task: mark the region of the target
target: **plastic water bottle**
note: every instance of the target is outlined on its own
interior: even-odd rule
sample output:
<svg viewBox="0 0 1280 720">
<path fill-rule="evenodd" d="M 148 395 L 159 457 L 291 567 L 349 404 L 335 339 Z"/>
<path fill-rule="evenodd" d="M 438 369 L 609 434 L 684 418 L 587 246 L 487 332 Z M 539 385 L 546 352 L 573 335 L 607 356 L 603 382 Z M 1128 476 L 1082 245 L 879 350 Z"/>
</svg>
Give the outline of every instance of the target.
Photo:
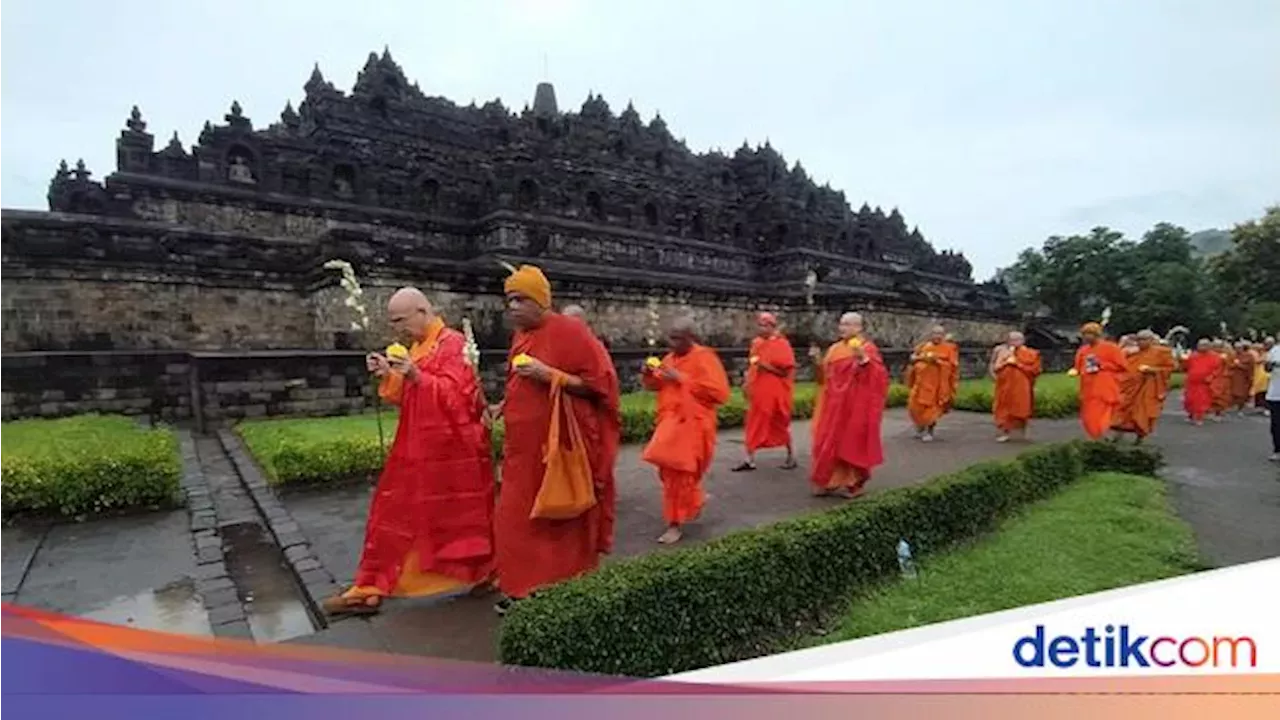
<svg viewBox="0 0 1280 720">
<path fill-rule="evenodd" d="M 900 539 L 897 545 L 897 555 L 901 573 L 904 578 L 913 579 L 917 577 L 917 571 L 912 556 L 911 547 L 905 539 Z"/>
</svg>

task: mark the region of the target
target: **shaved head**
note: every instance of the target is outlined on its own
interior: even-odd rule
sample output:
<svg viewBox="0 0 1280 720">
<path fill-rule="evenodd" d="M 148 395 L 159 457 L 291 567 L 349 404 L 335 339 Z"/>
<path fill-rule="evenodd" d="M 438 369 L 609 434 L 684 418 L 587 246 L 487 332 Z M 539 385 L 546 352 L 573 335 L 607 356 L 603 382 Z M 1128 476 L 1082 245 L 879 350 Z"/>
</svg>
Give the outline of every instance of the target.
<svg viewBox="0 0 1280 720">
<path fill-rule="evenodd" d="M 864 328 L 864 320 L 861 314 L 854 312 L 845 312 L 840 319 L 838 329 L 841 340 L 848 340 L 860 334 Z"/>
<path fill-rule="evenodd" d="M 586 310 L 580 305 L 572 304 L 567 306 L 563 309 L 561 314 L 571 317 L 576 317 L 585 321 L 586 317 Z"/>
<path fill-rule="evenodd" d="M 696 325 L 690 316 L 682 316 L 673 320 L 668 329 L 668 344 L 673 353 L 680 355 L 686 355 L 698 341 Z"/>
<path fill-rule="evenodd" d="M 1025 337 L 1023 333 L 1018 331 L 1011 331 L 1008 335 L 1008 344 L 1016 347 L 1025 344 Z"/>
<path fill-rule="evenodd" d="M 930 330 L 930 336 L 933 342 L 942 342 L 946 337 L 946 329 L 941 325 L 933 325 Z"/>
<path fill-rule="evenodd" d="M 423 292 L 413 287 L 404 287 L 394 292 L 388 302 L 387 309 L 388 318 L 393 333 L 400 342 L 414 343 L 424 338 L 428 325 L 436 318 L 431 302 Z"/>
</svg>

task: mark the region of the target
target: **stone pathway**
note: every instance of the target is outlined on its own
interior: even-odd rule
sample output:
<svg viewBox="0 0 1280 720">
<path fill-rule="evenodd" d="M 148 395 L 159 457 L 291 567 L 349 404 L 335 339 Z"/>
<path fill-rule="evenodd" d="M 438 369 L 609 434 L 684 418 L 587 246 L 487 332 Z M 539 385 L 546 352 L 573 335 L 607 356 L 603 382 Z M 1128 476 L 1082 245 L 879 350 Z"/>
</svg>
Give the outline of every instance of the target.
<svg viewBox="0 0 1280 720">
<path fill-rule="evenodd" d="M 355 571 L 370 492 L 367 486 L 289 493 L 280 498 L 269 488 L 232 434 L 183 440 L 185 509 L 83 523 L 4 529 L 3 600 L 135 627 L 198 634 L 250 637 L 260 642 L 283 641 L 483 661 L 493 660 L 497 619 L 491 600 L 397 601 L 375 618 L 349 618 L 328 625 L 316 614 L 316 602 Z M 1267 462 L 1267 420 L 1255 416 L 1194 429 L 1175 413 L 1181 398 L 1172 398 L 1155 440 L 1171 463 L 1165 471 L 1177 508 L 1195 530 L 1206 560 L 1218 566 L 1280 556 L 1280 468 Z M 688 530 L 686 543 L 697 543 L 733 531 L 824 508 L 840 501 L 811 498 L 806 483 L 810 425 L 802 421 L 793 426 L 801 469 L 780 471 L 781 452 L 762 453 L 755 473 L 730 473 L 742 454 L 741 430 L 722 431 L 716 460 L 706 484 L 710 499 L 702 520 Z M 913 439 L 904 410 L 889 410 L 885 419 L 886 465 L 874 476 L 871 491 L 918 483 L 982 460 L 1015 455 L 1027 445 L 994 443 L 989 416 L 957 412 L 944 419 L 935 442 L 927 446 Z M 653 470 L 640 460 L 640 446 L 624 446 L 618 464 L 617 558 L 662 550 L 653 541 L 662 529 L 660 492 Z M 1076 420 L 1035 422 L 1033 439 L 1047 443 L 1081 436 Z"/>
</svg>

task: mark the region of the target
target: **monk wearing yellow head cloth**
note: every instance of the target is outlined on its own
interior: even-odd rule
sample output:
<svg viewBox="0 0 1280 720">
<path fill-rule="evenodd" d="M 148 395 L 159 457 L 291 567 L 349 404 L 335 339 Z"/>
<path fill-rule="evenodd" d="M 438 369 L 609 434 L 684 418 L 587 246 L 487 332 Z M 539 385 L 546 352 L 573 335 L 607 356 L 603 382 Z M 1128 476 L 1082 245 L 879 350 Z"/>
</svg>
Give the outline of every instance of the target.
<svg viewBox="0 0 1280 720">
<path fill-rule="evenodd" d="M 620 443 L 619 384 L 613 364 L 585 323 L 553 311 L 551 285 L 540 269 L 526 264 L 511 274 L 504 283 L 508 319 L 514 327 L 503 406 L 505 431 L 500 493 L 495 515 L 496 561 L 499 587 L 506 597 L 497 607 L 500 613 L 538 589 L 593 570 L 611 546 L 614 511 L 614 464 Z"/>
<path fill-rule="evenodd" d="M 1121 380 L 1127 371 L 1126 357 L 1119 345 L 1103 337 L 1103 328 L 1099 323 L 1090 322 L 1081 327 L 1082 346 L 1077 351 L 1071 373 L 1079 377 L 1080 420 L 1086 433 L 1092 439 L 1100 439 L 1113 424 L 1113 418 L 1121 403 Z"/>
</svg>

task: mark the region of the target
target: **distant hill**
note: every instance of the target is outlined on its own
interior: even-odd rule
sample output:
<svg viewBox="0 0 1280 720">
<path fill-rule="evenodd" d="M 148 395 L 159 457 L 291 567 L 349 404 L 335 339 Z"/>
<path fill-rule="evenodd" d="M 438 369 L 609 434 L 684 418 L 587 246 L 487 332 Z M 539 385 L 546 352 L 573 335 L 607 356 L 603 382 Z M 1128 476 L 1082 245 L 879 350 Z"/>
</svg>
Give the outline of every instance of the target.
<svg viewBox="0 0 1280 720">
<path fill-rule="evenodd" d="M 1194 253 L 1200 257 L 1208 257 L 1222 253 L 1230 249 L 1232 245 L 1230 231 L 1215 229 L 1210 229 L 1193 233 L 1190 238 Z"/>
</svg>

